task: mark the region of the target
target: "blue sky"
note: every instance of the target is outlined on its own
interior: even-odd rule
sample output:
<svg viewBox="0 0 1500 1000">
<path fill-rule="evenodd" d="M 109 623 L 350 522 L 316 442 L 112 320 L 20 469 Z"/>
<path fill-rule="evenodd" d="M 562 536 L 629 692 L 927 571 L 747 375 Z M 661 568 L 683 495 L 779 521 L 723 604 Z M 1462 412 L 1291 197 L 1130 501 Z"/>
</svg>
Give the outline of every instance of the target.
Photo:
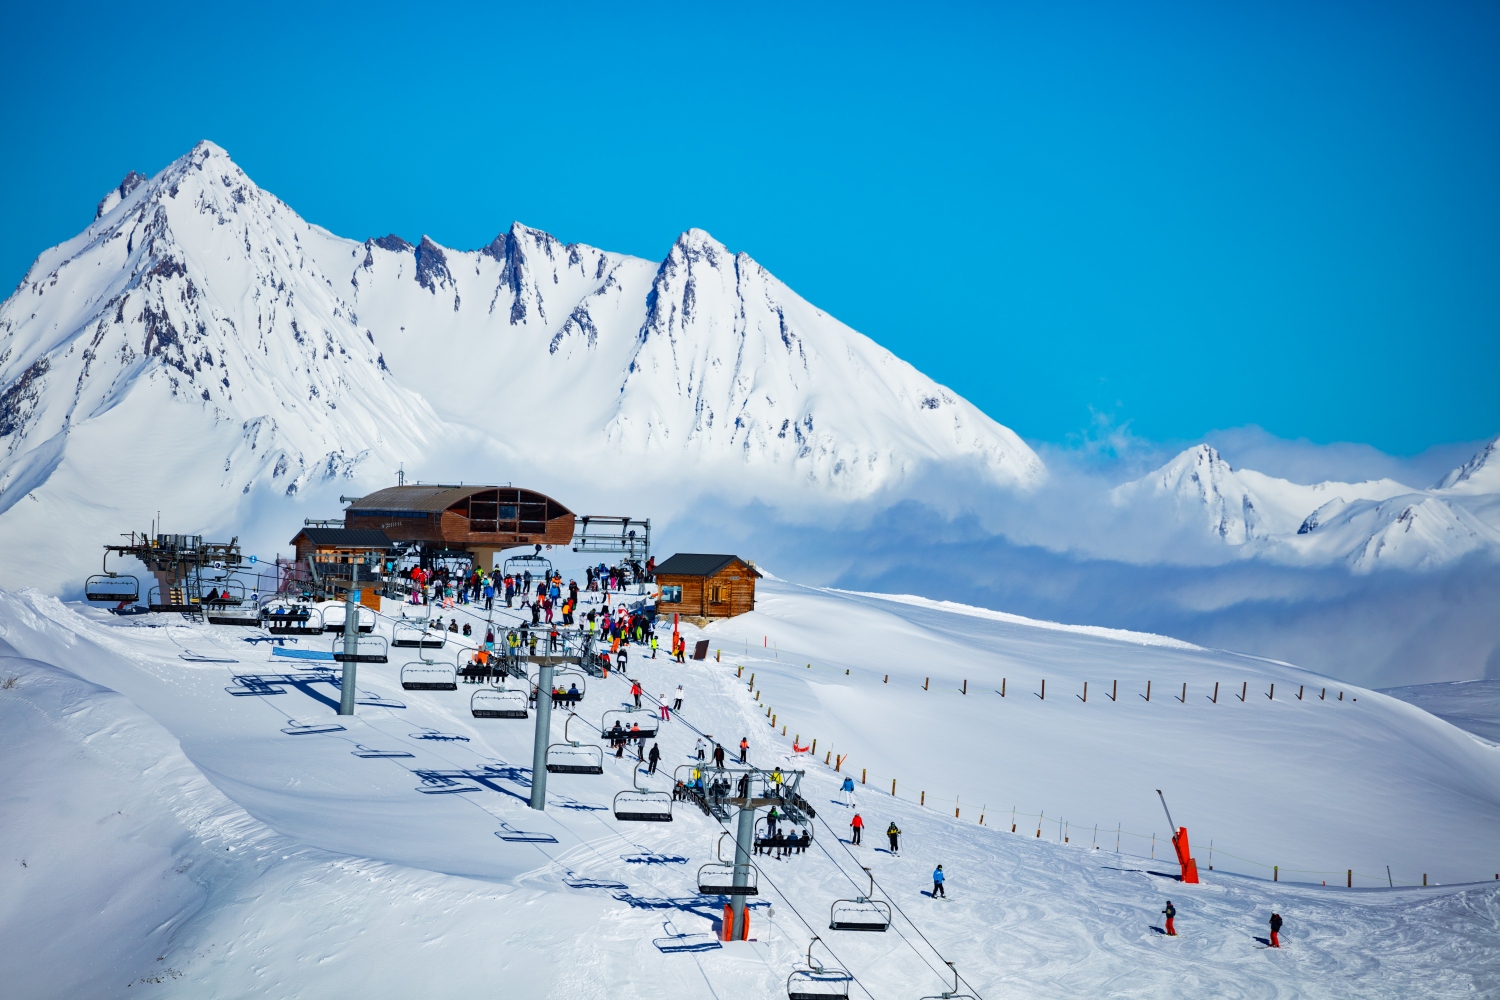
<svg viewBox="0 0 1500 1000">
<path fill-rule="evenodd" d="M 755 257 L 806 297 L 895 351 L 1033 441 L 1067 444 L 1103 423 L 1150 441 L 1182 441 L 1252 423 L 1281 438 L 1359 442 L 1397 455 L 1500 433 L 1500 7 L 1489 4 L 1399 4 L 655 5 L 473 6 L 155 4 L 11 8 L 0 44 L 0 123 L 9 148 L 0 163 L 0 284 L 18 281 L 36 252 L 81 230 L 99 197 L 131 167 L 152 173 L 205 137 L 222 144 L 255 180 L 311 220 L 352 238 L 395 232 L 465 249 L 485 244 L 514 218 L 569 239 L 659 259 L 680 230 L 696 225 Z"/>
</svg>

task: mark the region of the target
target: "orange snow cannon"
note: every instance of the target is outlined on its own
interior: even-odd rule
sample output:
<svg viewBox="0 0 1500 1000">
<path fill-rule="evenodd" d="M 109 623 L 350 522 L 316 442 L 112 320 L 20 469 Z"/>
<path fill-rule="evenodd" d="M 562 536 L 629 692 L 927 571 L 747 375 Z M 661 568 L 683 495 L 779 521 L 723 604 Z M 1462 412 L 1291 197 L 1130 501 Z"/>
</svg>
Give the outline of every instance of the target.
<svg viewBox="0 0 1500 1000">
<path fill-rule="evenodd" d="M 1169 823 L 1169 828 L 1176 830 L 1171 839 L 1181 870 L 1181 881 L 1186 884 L 1199 884 L 1198 870 L 1195 859 L 1191 857 L 1187 827 L 1177 827 L 1173 821 L 1162 792 L 1158 789 L 1158 795 L 1161 801 Z"/>
</svg>

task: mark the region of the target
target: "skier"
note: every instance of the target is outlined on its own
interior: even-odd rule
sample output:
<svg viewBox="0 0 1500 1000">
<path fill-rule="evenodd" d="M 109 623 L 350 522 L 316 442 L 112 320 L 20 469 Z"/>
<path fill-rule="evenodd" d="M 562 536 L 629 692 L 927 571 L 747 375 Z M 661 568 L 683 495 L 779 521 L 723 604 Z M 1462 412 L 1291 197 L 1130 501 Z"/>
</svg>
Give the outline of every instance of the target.
<svg viewBox="0 0 1500 1000">
<path fill-rule="evenodd" d="M 619 646 L 617 655 L 618 667 L 621 671 L 625 671 L 628 661 L 628 651 L 624 646 Z"/>
<path fill-rule="evenodd" d="M 939 864 L 933 873 L 933 885 L 932 898 L 936 899 L 940 896 L 946 899 L 946 895 L 944 885 L 945 877 L 941 863 Z"/>
<path fill-rule="evenodd" d="M 739 762 L 743 764 L 747 763 L 747 758 L 749 743 L 747 737 L 743 737 L 739 744 L 740 754 Z"/>
<path fill-rule="evenodd" d="M 856 846 L 861 844 L 861 836 L 864 823 L 861 815 L 856 812 L 850 824 L 852 831 L 851 844 Z"/>
<path fill-rule="evenodd" d="M 1165 917 L 1165 931 L 1168 936 L 1176 936 L 1174 922 L 1176 911 L 1171 901 L 1167 899 L 1165 908 L 1162 912 Z"/>
<path fill-rule="evenodd" d="M 684 694 L 684 688 L 680 683 L 676 688 L 673 710 L 679 712 L 681 711 Z"/>
<path fill-rule="evenodd" d="M 696 757 L 700 762 L 704 761 L 706 754 L 706 744 L 702 737 L 698 737 L 695 744 Z"/>
<path fill-rule="evenodd" d="M 649 753 L 649 769 L 648 773 L 655 774 L 660 758 L 660 752 L 658 744 L 654 743 Z"/>
<path fill-rule="evenodd" d="M 666 695 L 664 692 L 659 698 L 659 703 L 660 717 L 661 721 L 670 721 L 670 710 L 666 700 Z"/>
<path fill-rule="evenodd" d="M 656 659 L 658 644 L 658 639 L 654 632 L 650 636 L 651 659 Z"/>
<path fill-rule="evenodd" d="M 1273 912 L 1269 920 L 1270 930 L 1270 947 L 1279 948 L 1279 932 L 1283 923 L 1282 919 L 1278 913 Z"/>
<path fill-rule="evenodd" d="M 893 855 L 899 853 L 899 838 L 901 831 L 893 821 L 889 825 L 886 832 L 889 839 L 890 851 Z"/>
<path fill-rule="evenodd" d="M 642 688 L 638 681 L 632 681 L 630 692 L 634 700 L 634 705 L 637 710 L 641 707 Z M 624 671 L 624 664 L 623 663 L 617 668 Z"/>
<path fill-rule="evenodd" d="M 844 797 L 844 806 L 852 808 L 856 808 L 857 804 L 854 795 L 854 784 L 851 776 L 846 776 L 842 784 L 840 789 Z"/>
<path fill-rule="evenodd" d="M 725 759 L 725 753 L 722 745 L 716 743 L 713 754 L 713 758 L 716 766 L 719 770 L 723 770 Z"/>
</svg>

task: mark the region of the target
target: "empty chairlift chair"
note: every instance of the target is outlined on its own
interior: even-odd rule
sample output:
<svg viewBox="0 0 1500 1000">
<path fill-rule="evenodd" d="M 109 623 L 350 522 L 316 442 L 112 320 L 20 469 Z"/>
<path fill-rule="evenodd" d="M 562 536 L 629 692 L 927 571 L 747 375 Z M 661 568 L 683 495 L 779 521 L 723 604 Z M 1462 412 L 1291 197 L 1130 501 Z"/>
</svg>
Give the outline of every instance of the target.
<svg viewBox="0 0 1500 1000">
<path fill-rule="evenodd" d="M 392 645 L 396 647 L 439 650 L 443 648 L 445 643 L 445 634 L 441 631 L 429 631 L 426 619 L 406 620 L 396 621 L 393 630 Z"/>
<path fill-rule="evenodd" d="M 616 793 L 613 802 L 613 813 L 617 820 L 633 822 L 672 822 L 672 798 L 670 793 L 643 789 L 638 784 L 640 768 L 632 766 L 632 772 L 636 783 L 633 789 Z"/>
<path fill-rule="evenodd" d="M 959 992 L 959 979 L 953 961 L 946 962 L 954 976 L 954 987 L 952 991 L 945 990 L 939 994 L 925 996 L 920 1000 L 977 1000 L 972 994 Z"/>
<path fill-rule="evenodd" d="M 526 690 L 521 688 L 506 689 L 485 687 L 475 691 L 471 698 L 471 715 L 476 718 L 525 719 L 529 718 L 529 700 Z"/>
<path fill-rule="evenodd" d="M 139 599 L 139 582 L 137 577 L 106 572 L 88 577 L 85 584 L 85 597 L 90 602 L 105 602 L 121 604 L 133 603 Z"/>
<path fill-rule="evenodd" d="M 598 775 L 603 773 L 603 749 L 597 745 L 572 741 L 569 737 L 569 726 L 577 716 L 570 712 L 565 724 L 564 742 L 548 746 L 545 761 L 545 768 L 550 773 L 584 774 Z"/>
<path fill-rule="evenodd" d="M 815 935 L 809 945 L 806 967 L 796 968 L 787 979 L 787 1000 L 847 1000 L 853 976 L 845 970 L 835 967 L 825 967 L 812 957 L 813 946 L 821 940 Z"/>
<path fill-rule="evenodd" d="M 344 630 L 346 617 L 345 604 L 341 602 L 327 602 L 321 607 L 325 632 L 341 634 Z M 370 633 L 374 631 L 376 616 L 372 609 L 357 605 L 357 628 L 360 633 Z"/>
<path fill-rule="evenodd" d="M 698 892 L 705 895 L 758 896 L 758 869 L 753 865 L 747 865 L 747 884 L 742 886 L 734 886 L 735 865 L 731 863 L 713 862 L 702 865 L 699 869 L 697 877 Z"/>
<path fill-rule="evenodd" d="M 889 928 L 892 917 L 890 903 L 874 899 L 874 883 L 868 867 L 865 871 L 870 878 L 870 890 L 868 895 L 861 895 L 854 899 L 837 900 L 832 904 L 830 914 L 830 930 L 884 932 Z"/>
<path fill-rule="evenodd" d="M 386 640 L 379 636 L 363 637 L 357 640 L 355 649 L 346 652 L 343 635 L 336 635 L 333 640 L 333 657 L 336 662 L 377 663 L 388 663 L 388 645 Z"/>
<path fill-rule="evenodd" d="M 404 690 L 430 690 L 453 691 L 457 688 L 455 668 L 449 665 L 425 659 L 405 664 L 400 671 L 401 684 Z"/>
</svg>

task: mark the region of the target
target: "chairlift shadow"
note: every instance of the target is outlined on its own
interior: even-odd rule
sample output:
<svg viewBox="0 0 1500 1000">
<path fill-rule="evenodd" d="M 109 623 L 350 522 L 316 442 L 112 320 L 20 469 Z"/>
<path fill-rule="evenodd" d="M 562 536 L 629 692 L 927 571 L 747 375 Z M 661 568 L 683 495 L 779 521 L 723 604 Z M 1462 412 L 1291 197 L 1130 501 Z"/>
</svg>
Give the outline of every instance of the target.
<svg viewBox="0 0 1500 1000">
<path fill-rule="evenodd" d="M 690 860 L 684 856 L 666 854 L 642 849 L 638 853 L 621 855 L 621 859 L 627 864 L 685 864 Z"/>
</svg>

